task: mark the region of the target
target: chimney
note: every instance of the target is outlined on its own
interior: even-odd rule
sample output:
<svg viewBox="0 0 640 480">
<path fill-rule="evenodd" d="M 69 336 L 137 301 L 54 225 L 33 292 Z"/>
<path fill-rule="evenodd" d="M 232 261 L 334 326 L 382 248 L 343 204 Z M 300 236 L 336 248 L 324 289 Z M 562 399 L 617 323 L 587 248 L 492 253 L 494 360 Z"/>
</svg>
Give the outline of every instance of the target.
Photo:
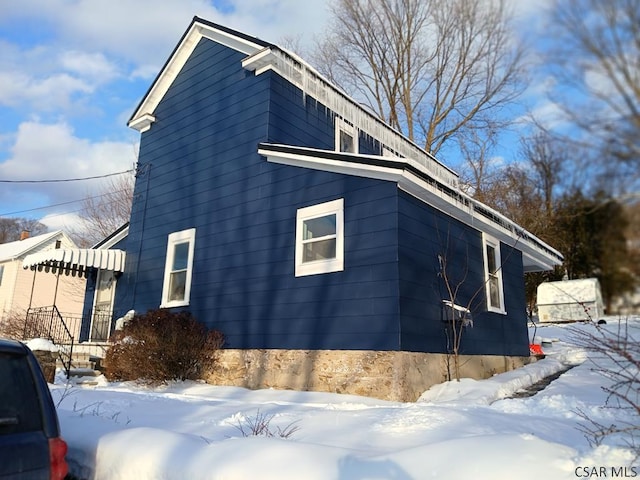
<svg viewBox="0 0 640 480">
<path fill-rule="evenodd" d="M 29 238 L 30 234 L 30 231 L 28 230 L 23 230 L 20 235 L 20 239 L 21 241 L 26 239 Z"/>
</svg>

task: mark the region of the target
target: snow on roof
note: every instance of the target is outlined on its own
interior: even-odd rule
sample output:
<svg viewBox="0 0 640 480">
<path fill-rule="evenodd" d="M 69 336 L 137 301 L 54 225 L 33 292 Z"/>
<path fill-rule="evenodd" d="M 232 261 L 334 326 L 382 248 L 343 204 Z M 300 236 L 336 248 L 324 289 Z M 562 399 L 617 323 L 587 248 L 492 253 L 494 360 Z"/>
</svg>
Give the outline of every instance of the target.
<svg viewBox="0 0 640 480">
<path fill-rule="evenodd" d="M 142 132 L 148 131 L 155 120 L 154 112 L 162 99 L 201 39 L 206 38 L 246 54 L 242 66 L 258 75 L 267 70 L 273 70 L 298 87 L 307 95 L 311 96 L 341 117 L 350 122 L 359 130 L 382 142 L 385 146 L 419 163 L 433 175 L 448 185 L 457 187 L 459 180 L 456 173 L 437 159 L 433 155 L 387 124 L 346 94 L 298 56 L 276 45 L 211 22 L 195 16 L 190 25 L 128 122 L 128 126 Z"/>
<path fill-rule="evenodd" d="M 14 260 L 26 255 L 36 248 L 51 241 L 55 238 L 64 235 L 61 230 L 56 231 L 32 237 L 22 240 L 0 244 L 0 262 Z"/>
<path fill-rule="evenodd" d="M 584 302 L 592 302 L 600 299 L 600 287 L 597 278 L 589 278 L 587 279 L 580 279 L 551 282 L 544 282 L 538 286 L 537 295 L 537 301 L 538 305 L 556 304 L 566 304 Z"/>
</svg>

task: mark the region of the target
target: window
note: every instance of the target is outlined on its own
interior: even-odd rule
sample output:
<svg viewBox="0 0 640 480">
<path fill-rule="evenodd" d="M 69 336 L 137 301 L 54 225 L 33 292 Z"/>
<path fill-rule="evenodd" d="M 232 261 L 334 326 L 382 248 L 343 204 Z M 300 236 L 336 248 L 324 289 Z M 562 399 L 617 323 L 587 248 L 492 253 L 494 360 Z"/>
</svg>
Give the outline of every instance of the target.
<svg viewBox="0 0 640 480">
<path fill-rule="evenodd" d="M 300 209 L 297 211 L 296 230 L 295 275 L 302 276 L 340 271 L 344 270 L 344 233 L 343 198 L 333 201 Z"/>
<path fill-rule="evenodd" d="M 336 141 L 335 150 L 341 152 L 354 153 L 358 153 L 358 139 L 357 130 L 354 126 L 347 123 L 342 119 L 336 117 L 336 128 L 335 137 Z"/>
<path fill-rule="evenodd" d="M 195 228 L 183 231 L 171 233 L 168 238 L 163 288 L 162 297 L 161 308 L 189 305 L 195 238 Z"/>
<path fill-rule="evenodd" d="M 502 277 L 502 268 L 500 254 L 500 242 L 488 236 L 484 236 L 484 253 L 485 275 L 485 280 L 487 299 L 487 310 L 505 314 Z"/>
</svg>

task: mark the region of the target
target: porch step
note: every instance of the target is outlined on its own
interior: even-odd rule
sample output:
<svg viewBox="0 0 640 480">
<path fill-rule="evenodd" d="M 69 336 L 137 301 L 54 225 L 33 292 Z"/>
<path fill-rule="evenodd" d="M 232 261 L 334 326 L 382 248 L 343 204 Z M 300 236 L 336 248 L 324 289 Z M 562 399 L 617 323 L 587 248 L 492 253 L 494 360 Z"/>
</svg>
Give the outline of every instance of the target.
<svg viewBox="0 0 640 480">
<path fill-rule="evenodd" d="M 98 377 L 103 374 L 100 371 L 89 368 L 71 368 L 69 376 L 70 378 L 74 378 L 74 382 L 77 384 L 90 385 L 98 385 Z"/>
<path fill-rule="evenodd" d="M 84 379 L 76 383 L 89 384 L 97 384 L 97 381 L 91 379 L 102 375 L 102 363 L 103 359 L 86 352 L 74 352 L 69 373 L 69 377 L 80 377 Z M 57 367 L 64 368 L 59 358 L 57 362 Z"/>
</svg>

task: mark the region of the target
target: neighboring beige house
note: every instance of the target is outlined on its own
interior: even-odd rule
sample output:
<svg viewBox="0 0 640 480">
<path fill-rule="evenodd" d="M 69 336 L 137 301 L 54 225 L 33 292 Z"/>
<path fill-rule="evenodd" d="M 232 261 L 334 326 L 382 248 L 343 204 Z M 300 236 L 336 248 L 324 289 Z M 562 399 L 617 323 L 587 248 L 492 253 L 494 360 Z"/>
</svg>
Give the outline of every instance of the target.
<svg viewBox="0 0 640 480">
<path fill-rule="evenodd" d="M 47 267 L 23 268 L 23 260 L 29 255 L 56 249 L 76 248 L 75 243 L 62 230 L 31 237 L 25 233 L 19 241 L 0 244 L 0 324 L 16 318 L 25 318 L 28 308 L 51 307 L 55 305 L 65 319 L 72 319 L 69 326 L 74 336 L 78 337 L 82 313 L 86 279 L 79 276 L 65 275 L 63 271 L 54 271 Z"/>
</svg>

